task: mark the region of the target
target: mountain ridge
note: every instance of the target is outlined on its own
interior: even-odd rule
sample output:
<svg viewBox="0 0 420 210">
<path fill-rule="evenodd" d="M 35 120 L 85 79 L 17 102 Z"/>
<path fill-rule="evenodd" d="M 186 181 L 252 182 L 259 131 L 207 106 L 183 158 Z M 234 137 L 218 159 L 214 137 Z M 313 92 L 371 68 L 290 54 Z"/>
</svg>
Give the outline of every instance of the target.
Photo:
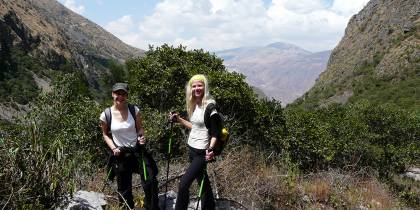
<svg viewBox="0 0 420 210">
<path fill-rule="evenodd" d="M 82 83 L 87 86 L 87 92 L 97 98 L 103 98 L 109 87 L 115 72 L 110 69 L 114 67 L 122 69 L 118 66 L 127 58 L 143 56 L 145 51 L 129 46 L 96 24 L 68 9 L 55 0 L 0 0 L 0 84 L 0 106 L 11 108 L 26 104 L 33 99 L 42 91 L 49 91 L 52 77 L 58 72 L 65 73 L 75 73 Z M 10 113 L 0 113 L 0 119 L 11 120 Z"/>
<path fill-rule="evenodd" d="M 419 84 L 420 70 L 420 2 L 413 0 L 371 0 L 360 12 L 352 17 L 348 24 L 343 37 L 332 53 L 326 70 L 319 77 L 313 88 L 298 100 L 298 104 L 302 104 L 307 107 L 325 106 L 331 103 L 339 103 L 343 104 L 364 99 L 370 100 L 376 103 L 390 103 L 409 108 L 413 108 L 413 104 L 420 104 Z"/>
<path fill-rule="evenodd" d="M 324 51 L 312 53 L 297 46 L 289 43 L 275 42 L 262 47 L 249 47 L 237 48 L 216 52 L 216 55 L 224 59 L 224 63 L 230 71 L 236 71 L 245 75 L 248 83 L 262 90 L 270 98 L 274 98 L 281 101 L 284 105 L 290 103 L 297 98 L 304 94 L 314 83 L 316 78 L 324 69 L 331 51 Z"/>
</svg>

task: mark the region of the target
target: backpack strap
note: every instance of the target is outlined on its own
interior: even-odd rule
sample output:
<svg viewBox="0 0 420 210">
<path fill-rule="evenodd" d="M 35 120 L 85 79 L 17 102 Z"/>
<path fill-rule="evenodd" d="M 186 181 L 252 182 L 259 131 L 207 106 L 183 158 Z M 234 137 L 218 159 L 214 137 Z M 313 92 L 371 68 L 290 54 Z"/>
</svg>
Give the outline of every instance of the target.
<svg viewBox="0 0 420 210">
<path fill-rule="evenodd" d="M 138 132 L 137 127 L 137 122 L 138 124 L 136 117 L 135 109 L 135 105 L 131 104 L 128 104 L 128 107 L 129 111 L 131 114 L 135 122 L 135 125 L 136 133 Z"/>
<path fill-rule="evenodd" d="M 209 103 L 206 108 L 205 110 L 204 117 L 204 122 L 207 129 L 210 129 L 210 115 L 215 108 L 216 108 L 214 103 Z"/>
<path fill-rule="evenodd" d="M 110 133 L 112 118 L 111 107 L 107 107 L 104 112 L 105 114 L 106 122 L 108 126 L 108 135 L 111 136 Z M 135 105 L 129 104 L 128 103 L 128 107 L 129 111 L 133 118 L 135 122 L 136 133 L 137 131 L 138 133 L 137 128 L 137 121 L 135 111 Z"/>
<path fill-rule="evenodd" d="M 105 114 L 106 121 L 108 129 L 107 133 L 111 138 L 112 140 L 112 135 L 110 135 L 111 124 L 112 118 L 111 107 L 107 107 L 109 108 L 106 108 L 104 112 Z"/>
<path fill-rule="evenodd" d="M 217 138 L 219 139 L 221 134 L 222 126 L 222 120 L 219 112 L 215 113 L 217 114 L 211 115 L 211 114 L 215 109 L 216 111 L 216 105 L 213 103 L 209 103 L 206 108 L 204 115 L 204 121 L 205 125 L 208 130 L 209 135 L 211 135 L 211 133 L 215 133 Z M 213 122 L 216 121 L 216 123 Z"/>
</svg>

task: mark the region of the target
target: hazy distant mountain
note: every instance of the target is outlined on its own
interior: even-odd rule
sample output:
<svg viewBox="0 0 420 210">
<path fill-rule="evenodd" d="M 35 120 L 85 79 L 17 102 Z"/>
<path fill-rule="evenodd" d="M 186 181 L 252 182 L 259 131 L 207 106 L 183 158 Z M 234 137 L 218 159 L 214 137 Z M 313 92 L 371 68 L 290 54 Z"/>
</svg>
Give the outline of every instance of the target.
<svg viewBox="0 0 420 210">
<path fill-rule="evenodd" d="M 420 1 L 416 0 L 371 0 L 360 12 L 352 17 L 347 26 L 344 37 L 333 51 L 326 70 L 321 74 L 314 87 L 297 102 L 311 108 L 331 103 L 341 103 L 354 102 L 363 99 L 379 104 L 390 103 L 412 110 L 420 110 Z"/>
<path fill-rule="evenodd" d="M 303 95 L 306 91 L 310 89 L 319 75 L 325 68 L 331 51 L 326 51 L 315 53 L 310 52 L 291 44 L 283 43 L 274 43 L 263 47 L 257 47 L 239 48 L 216 52 L 217 55 L 224 59 L 224 63 L 228 69 L 244 74 L 247 78 L 247 82 L 251 85 L 263 90 L 268 97 L 280 100 L 284 105 Z"/>
</svg>

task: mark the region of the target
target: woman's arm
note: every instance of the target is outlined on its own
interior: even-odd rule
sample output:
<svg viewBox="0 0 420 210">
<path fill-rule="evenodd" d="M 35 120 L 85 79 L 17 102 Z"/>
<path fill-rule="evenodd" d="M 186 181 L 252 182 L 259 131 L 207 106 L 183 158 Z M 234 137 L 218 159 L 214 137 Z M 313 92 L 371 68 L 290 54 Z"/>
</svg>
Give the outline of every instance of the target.
<svg viewBox="0 0 420 210">
<path fill-rule="evenodd" d="M 215 136 L 212 136 L 210 140 L 210 143 L 208 148 L 210 151 L 215 147 L 217 139 Z"/>
<path fill-rule="evenodd" d="M 175 122 L 178 122 L 186 128 L 188 129 L 192 129 L 192 123 L 187 120 L 184 119 L 180 117 L 178 113 L 170 113 L 170 118 L 171 120 L 175 119 Z"/>
<path fill-rule="evenodd" d="M 108 124 L 107 126 L 106 122 L 101 121 L 101 127 L 104 140 L 110 149 L 112 150 L 113 154 L 117 156 L 120 152 L 120 151 L 117 146 L 116 146 L 112 140 L 108 135 Z"/>
<path fill-rule="evenodd" d="M 216 145 L 217 139 L 218 141 L 217 136 L 221 136 L 220 135 L 218 128 L 220 122 L 218 116 L 219 115 L 212 115 L 210 118 L 210 125 L 209 132 L 211 137 L 208 149 L 206 151 L 206 160 L 209 161 L 213 160 L 215 155 L 213 151 L 213 150 Z"/>
<path fill-rule="evenodd" d="M 192 129 L 192 123 L 182 118 L 177 114 L 177 122 L 178 122 L 188 129 Z"/>
</svg>

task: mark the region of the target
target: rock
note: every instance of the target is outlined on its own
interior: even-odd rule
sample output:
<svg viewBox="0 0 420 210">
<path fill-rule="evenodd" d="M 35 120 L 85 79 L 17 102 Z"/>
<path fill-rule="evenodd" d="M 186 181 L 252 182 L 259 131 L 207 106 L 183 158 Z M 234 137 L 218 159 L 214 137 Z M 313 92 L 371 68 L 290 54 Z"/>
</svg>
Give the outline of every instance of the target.
<svg viewBox="0 0 420 210">
<path fill-rule="evenodd" d="M 164 208 L 165 206 L 165 194 L 163 193 L 159 195 L 159 205 L 160 209 L 172 210 L 176 208 L 175 207 L 177 193 L 172 190 L 170 191 L 168 191 L 166 195 L 167 195 L 166 202 L 166 208 Z"/>
<path fill-rule="evenodd" d="M 231 200 L 225 199 L 220 198 L 216 200 L 216 210 L 234 210 L 233 204 Z M 176 200 L 177 193 L 171 190 L 167 192 L 166 209 L 167 210 L 174 210 L 177 198 Z M 164 209 L 165 205 L 164 201 L 165 197 L 165 193 L 163 193 L 159 195 L 159 205 L 161 209 Z M 190 210 L 195 210 L 197 206 L 197 200 L 193 199 L 191 199 L 188 208 Z M 199 204 L 199 208 L 197 209 L 201 209 L 201 202 Z"/>
<path fill-rule="evenodd" d="M 359 205 L 358 208 L 358 210 L 369 210 L 369 208 L 362 206 L 364 205 Z"/>
<path fill-rule="evenodd" d="M 411 172 L 416 174 L 420 174 L 420 168 L 410 168 L 406 171 Z"/>
<path fill-rule="evenodd" d="M 403 26 L 403 31 L 404 33 L 408 33 L 412 31 L 413 31 L 414 27 L 414 24 L 410 22 L 409 23 L 405 23 Z"/>
<path fill-rule="evenodd" d="M 406 173 L 405 172 L 402 176 L 409 178 L 410 178 L 416 181 L 420 181 L 420 168 L 409 168 Z"/>
<path fill-rule="evenodd" d="M 310 201 L 310 199 L 308 195 L 305 195 L 302 199 L 304 202 L 309 203 Z"/>
<path fill-rule="evenodd" d="M 69 205 L 65 208 L 63 209 L 68 210 L 102 210 L 107 203 L 104 198 L 104 194 L 101 193 L 84 191 L 80 190 L 82 191 L 77 191 L 74 196 Z"/>
</svg>

